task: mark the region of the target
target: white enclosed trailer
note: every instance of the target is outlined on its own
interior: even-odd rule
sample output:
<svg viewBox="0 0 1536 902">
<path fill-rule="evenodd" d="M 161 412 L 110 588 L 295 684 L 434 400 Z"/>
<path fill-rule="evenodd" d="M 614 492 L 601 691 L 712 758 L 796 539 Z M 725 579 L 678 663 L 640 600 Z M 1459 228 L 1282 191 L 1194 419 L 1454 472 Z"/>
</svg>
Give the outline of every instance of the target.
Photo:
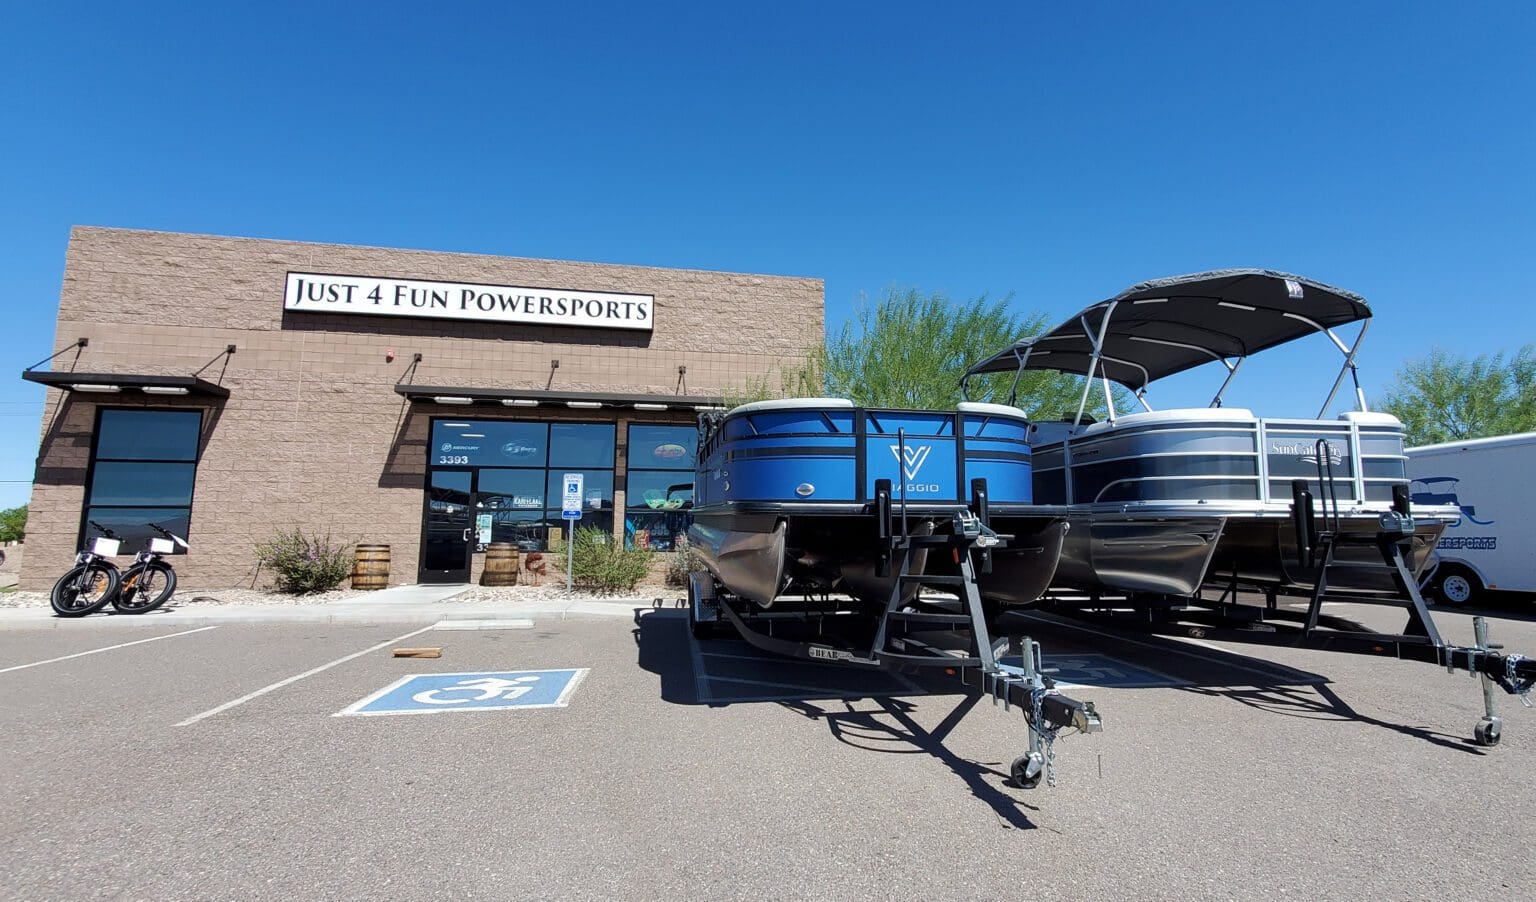
<svg viewBox="0 0 1536 902">
<path fill-rule="evenodd" d="M 1456 504 L 1463 515 L 1444 531 L 1437 548 L 1439 562 L 1426 587 L 1441 601 L 1454 604 L 1465 603 L 1490 590 L 1536 594 L 1536 534 L 1531 527 L 1531 513 L 1536 510 L 1536 432 L 1423 446 L 1406 450 L 1414 504 Z"/>
</svg>

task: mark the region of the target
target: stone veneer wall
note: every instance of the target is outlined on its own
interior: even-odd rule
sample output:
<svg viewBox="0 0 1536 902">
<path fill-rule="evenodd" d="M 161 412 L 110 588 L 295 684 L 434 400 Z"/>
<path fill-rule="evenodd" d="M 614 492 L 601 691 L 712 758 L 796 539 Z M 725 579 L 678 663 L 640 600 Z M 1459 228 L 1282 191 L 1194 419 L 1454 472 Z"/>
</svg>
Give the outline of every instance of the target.
<svg viewBox="0 0 1536 902">
<path fill-rule="evenodd" d="M 59 355 L 52 367 L 60 371 L 188 375 L 211 363 L 200 375 L 231 389 L 228 400 L 47 392 L 29 520 L 22 588 L 47 589 L 76 552 L 97 406 L 198 407 L 206 412 L 192 512 L 192 551 L 175 562 L 186 587 L 251 586 L 255 573 L 253 545 L 279 528 L 298 525 L 343 539 L 392 545 L 392 584 L 415 581 L 430 416 L 617 421 L 621 449 L 627 421 L 692 422 L 692 413 L 411 405 L 392 390 L 398 381 L 427 385 L 715 396 L 799 362 L 823 335 L 823 289 L 821 280 L 83 227 L 70 235 L 54 350 L 88 337 L 90 346 Z M 651 294 L 656 297 L 653 333 L 283 311 L 284 280 L 289 270 Z M 620 453 L 615 507 L 623 510 L 623 457 Z M 239 349 L 225 361 L 221 354 L 228 343 Z M 411 373 L 413 354 L 424 356 Z"/>
</svg>

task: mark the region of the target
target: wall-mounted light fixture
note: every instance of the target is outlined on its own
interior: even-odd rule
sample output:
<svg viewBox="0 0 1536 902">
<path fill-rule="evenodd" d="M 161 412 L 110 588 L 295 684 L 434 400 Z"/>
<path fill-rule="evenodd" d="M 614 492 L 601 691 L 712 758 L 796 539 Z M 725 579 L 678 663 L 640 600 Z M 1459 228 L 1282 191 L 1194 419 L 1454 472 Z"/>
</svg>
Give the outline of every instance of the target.
<svg viewBox="0 0 1536 902">
<path fill-rule="evenodd" d="M 600 402 L 590 401 L 566 401 L 567 406 L 571 408 L 588 409 L 595 409 L 603 407 Z"/>
<path fill-rule="evenodd" d="M 434 403 L 442 405 L 469 405 L 473 403 L 473 399 L 469 397 L 457 396 L 434 396 L 432 399 Z"/>
<path fill-rule="evenodd" d="M 116 393 L 121 391 L 121 386 L 106 384 L 73 384 L 68 387 L 75 391 L 93 393 Z"/>
<path fill-rule="evenodd" d="M 175 395 L 180 396 L 189 394 L 189 389 L 185 387 L 175 386 L 158 386 L 151 385 L 147 386 L 143 386 L 142 391 L 147 394 L 166 395 Z"/>
<path fill-rule="evenodd" d="M 505 406 L 512 407 L 535 407 L 539 405 L 539 401 L 532 399 L 504 399 L 500 402 Z"/>
<path fill-rule="evenodd" d="M 637 402 L 633 406 L 635 410 L 654 411 L 665 411 L 669 408 L 667 404 Z"/>
</svg>

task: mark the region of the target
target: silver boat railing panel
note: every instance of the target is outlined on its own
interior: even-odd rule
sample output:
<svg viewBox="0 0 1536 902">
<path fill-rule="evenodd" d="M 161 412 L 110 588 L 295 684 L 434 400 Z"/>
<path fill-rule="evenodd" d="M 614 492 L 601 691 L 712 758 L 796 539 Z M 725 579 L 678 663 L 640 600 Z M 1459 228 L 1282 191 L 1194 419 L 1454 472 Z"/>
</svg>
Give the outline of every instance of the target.
<svg viewBox="0 0 1536 902">
<path fill-rule="evenodd" d="M 1407 483 L 1402 429 L 1393 425 L 1340 420 L 1269 419 L 1234 420 L 1230 415 L 1204 423 L 1198 416 L 1143 425 L 1127 421 L 1056 442 L 1038 442 L 1033 446 L 1035 494 L 1038 503 L 1257 502 L 1266 505 L 1290 505 L 1292 480 L 1304 479 L 1317 492 L 1317 441 L 1325 439 L 1340 503 L 1353 507 L 1390 504 L 1392 486 Z"/>
</svg>

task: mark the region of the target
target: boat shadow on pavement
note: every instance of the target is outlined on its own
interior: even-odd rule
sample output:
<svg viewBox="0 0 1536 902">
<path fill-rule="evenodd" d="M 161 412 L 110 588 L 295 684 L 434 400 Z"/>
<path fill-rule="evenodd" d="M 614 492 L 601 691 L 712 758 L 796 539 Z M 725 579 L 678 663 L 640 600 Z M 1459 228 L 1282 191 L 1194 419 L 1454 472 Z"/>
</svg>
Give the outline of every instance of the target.
<svg viewBox="0 0 1536 902">
<path fill-rule="evenodd" d="M 862 751 L 881 754 L 922 754 L 942 763 L 994 812 L 1004 826 L 1031 830 L 1030 805 L 1002 789 L 1009 781 L 1008 763 L 973 760 L 953 751 L 947 741 L 954 730 L 985 698 L 973 676 L 968 686 L 957 676 L 930 668 L 919 671 L 878 670 L 775 656 L 736 638 L 694 640 L 684 610 L 660 609 L 637 614 L 634 631 L 640 668 L 658 676 L 661 699 L 674 704 L 728 709 L 732 705 L 772 704 L 802 717 L 825 724 L 831 739 Z M 1274 662 L 1164 638 L 1118 636 L 1040 621 L 1030 625 L 1031 634 L 1047 650 L 1046 663 L 1066 693 L 1096 700 L 1112 731 L 1115 705 L 1137 703 L 1128 690 L 1172 690 L 1229 699 L 1247 707 L 1279 716 L 1368 724 L 1476 755 L 1482 751 L 1465 739 L 1416 726 L 1389 722 L 1358 712 L 1331 688 L 1327 677 Z M 1018 723 L 1019 748 L 1024 746 L 1024 724 Z"/>
<path fill-rule="evenodd" d="M 1193 645 L 1172 638 L 1141 634 L 1130 634 L 1046 615 L 1050 621 L 1040 621 L 1042 628 L 1053 625 L 1078 635 L 1120 660 L 1153 662 L 1166 673 L 1183 677 L 1187 682 L 1173 688 L 1196 695 L 1224 698 L 1269 714 L 1313 720 L 1361 723 L 1413 737 L 1435 745 L 1480 756 L 1487 752 L 1467 737 L 1377 718 L 1360 712 L 1334 690 L 1332 680 L 1322 675 L 1261 658 L 1226 651 L 1210 644 Z M 1366 630 L 1366 625 L 1355 623 L 1353 628 Z"/>
</svg>

